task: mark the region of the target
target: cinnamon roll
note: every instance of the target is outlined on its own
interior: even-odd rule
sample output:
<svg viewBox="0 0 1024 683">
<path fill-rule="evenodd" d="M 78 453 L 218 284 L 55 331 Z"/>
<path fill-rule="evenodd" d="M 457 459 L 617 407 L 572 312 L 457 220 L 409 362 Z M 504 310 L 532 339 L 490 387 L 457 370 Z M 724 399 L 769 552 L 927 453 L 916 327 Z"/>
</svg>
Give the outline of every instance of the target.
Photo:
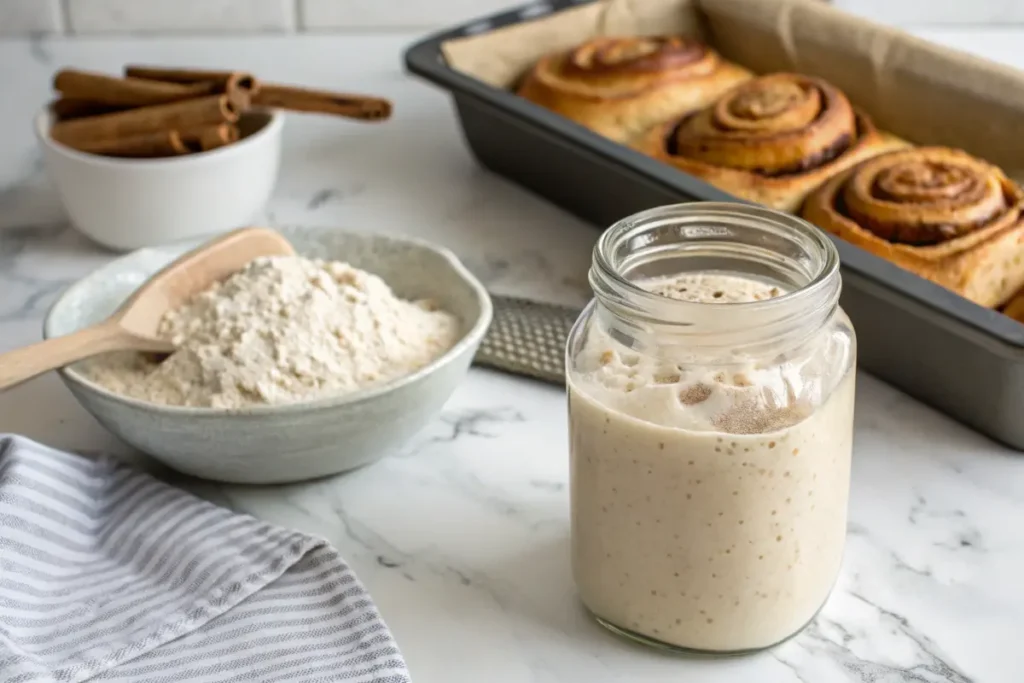
<svg viewBox="0 0 1024 683">
<path fill-rule="evenodd" d="M 828 178 L 862 160 L 906 143 L 877 131 L 868 117 L 856 111 L 842 92 L 822 79 L 797 74 L 778 73 L 755 78 L 736 87 L 710 106 L 696 113 L 655 126 L 635 146 L 643 152 L 735 195 L 780 210 L 796 211 L 808 193 Z"/>
<path fill-rule="evenodd" d="M 925 147 L 896 151 L 875 157 L 830 180 L 808 198 L 802 215 L 823 229 L 986 307 L 998 307 L 1024 286 L 1024 192 L 999 169 L 960 150 L 938 147 Z"/>
<path fill-rule="evenodd" d="M 522 82 L 518 90 L 519 95 L 556 112 L 616 141 L 625 142 L 655 123 L 668 117 L 701 108 L 738 83 L 750 77 L 750 72 L 725 60 L 703 43 L 680 36 L 662 37 L 601 37 L 590 40 L 569 51 L 548 55 L 539 60 Z"/>
</svg>

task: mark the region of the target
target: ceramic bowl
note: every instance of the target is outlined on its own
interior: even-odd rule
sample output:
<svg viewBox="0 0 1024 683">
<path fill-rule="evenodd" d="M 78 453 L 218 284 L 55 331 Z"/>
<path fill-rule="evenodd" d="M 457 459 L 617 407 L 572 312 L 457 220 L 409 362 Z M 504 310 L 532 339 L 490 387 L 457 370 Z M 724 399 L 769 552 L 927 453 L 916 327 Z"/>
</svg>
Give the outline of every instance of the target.
<svg viewBox="0 0 1024 683">
<path fill-rule="evenodd" d="M 413 374 L 381 386 L 353 394 L 277 406 L 258 406 L 235 410 L 161 406 L 114 394 L 88 380 L 74 365 L 59 371 L 64 381 L 81 405 L 109 430 L 128 443 L 181 472 L 211 480 L 239 483 L 283 483 L 333 474 L 371 463 L 399 447 L 437 414 L 465 375 L 490 322 L 493 308 L 485 289 L 451 252 L 414 240 L 325 229 L 294 228 L 281 230 L 301 256 L 345 261 L 382 277 L 402 298 L 432 298 L 461 320 L 461 338 L 446 354 Z M 137 251 L 118 259 L 71 286 L 50 309 L 44 324 L 45 338 L 64 335 L 107 318 L 139 285 L 163 266 L 203 241 L 194 240 Z"/>
<path fill-rule="evenodd" d="M 172 242 L 193 236 L 213 234 L 241 227 L 256 219 L 274 190 L 279 166 L 283 115 L 279 112 L 252 111 L 244 114 L 239 124 L 242 136 L 241 140 L 219 149 L 176 157 L 145 159 L 114 158 L 80 152 L 55 141 L 49 134 L 52 117 L 47 109 L 36 115 L 35 129 L 43 154 L 45 168 L 55 187 L 73 225 L 89 238 L 111 249 L 123 251 Z"/>
</svg>

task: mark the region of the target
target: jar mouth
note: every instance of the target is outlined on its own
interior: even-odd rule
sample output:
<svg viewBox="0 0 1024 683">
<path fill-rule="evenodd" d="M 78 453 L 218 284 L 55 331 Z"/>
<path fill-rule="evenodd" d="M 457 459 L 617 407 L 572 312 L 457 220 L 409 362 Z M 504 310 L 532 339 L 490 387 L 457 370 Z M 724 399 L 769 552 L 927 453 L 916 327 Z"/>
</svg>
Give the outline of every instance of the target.
<svg viewBox="0 0 1024 683">
<path fill-rule="evenodd" d="M 635 321 L 720 332 L 777 324 L 814 313 L 829 314 L 837 304 L 840 284 L 838 275 L 839 257 L 835 246 L 824 232 L 796 216 L 749 204 L 714 202 L 695 202 L 655 208 L 629 216 L 609 227 L 595 246 L 589 280 L 597 298 L 616 315 Z M 669 298 L 642 288 L 636 280 L 710 271 L 776 282 L 784 293 L 768 299 L 746 302 L 696 302 Z M 695 320 L 716 321 L 712 324 L 695 325 Z"/>
<path fill-rule="evenodd" d="M 682 306 L 720 307 L 735 310 L 776 305 L 825 289 L 839 267 L 838 251 L 824 232 L 800 218 L 759 206 L 720 202 L 693 202 L 655 208 L 632 215 L 612 225 L 600 238 L 594 250 L 593 263 L 600 276 L 622 287 L 636 297 L 664 303 L 666 297 L 652 293 L 637 285 L 627 274 L 636 267 L 671 250 L 686 249 L 692 258 L 703 256 L 718 257 L 723 260 L 768 261 L 766 270 L 773 266 L 789 271 L 786 293 L 769 300 L 749 302 L 702 303 L 670 299 Z M 743 253 L 735 250 L 736 230 L 743 230 L 761 244 L 744 246 Z M 677 269 L 660 275 L 702 270 L 701 268 Z M 787 268 L 782 261 L 792 262 Z"/>
</svg>

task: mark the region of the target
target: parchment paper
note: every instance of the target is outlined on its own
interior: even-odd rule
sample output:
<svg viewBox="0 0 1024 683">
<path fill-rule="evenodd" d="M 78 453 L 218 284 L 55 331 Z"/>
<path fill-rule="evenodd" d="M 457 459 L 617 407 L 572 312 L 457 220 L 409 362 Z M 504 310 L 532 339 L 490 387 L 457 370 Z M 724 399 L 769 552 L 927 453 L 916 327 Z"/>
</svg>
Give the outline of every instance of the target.
<svg viewBox="0 0 1024 683">
<path fill-rule="evenodd" d="M 682 34 L 707 40 L 703 30 L 701 15 L 694 8 L 695 0 L 602 0 L 488 33 L 445 42 L 442 51 L 451 67 L 500 88 L 508 88 L 543 55 L 556 50 L 565 50 L 592 37 L 603 35 L 651 35 Z"/>
<path fill-rule="evenodd" d="M 794 71 L 823 77 L 845 91 L 852 101 L 872 116 L 877 125 L 915 143 L 958 147 L 1001 166 L 1011 177 L 1024 180 L 1024 72 L 917 39 L 901 31 L 851 16 L 827 4 L 805 0 L 603 0 L 496 31 L 447 42 L 442 49 L 450 66 L 499 88 L 508 88 L 544 53 L 568 48 L 596 35 L 646 35 L 676 33 L 701 38 L 732 60 L 757 72 Z"/>
</svg>

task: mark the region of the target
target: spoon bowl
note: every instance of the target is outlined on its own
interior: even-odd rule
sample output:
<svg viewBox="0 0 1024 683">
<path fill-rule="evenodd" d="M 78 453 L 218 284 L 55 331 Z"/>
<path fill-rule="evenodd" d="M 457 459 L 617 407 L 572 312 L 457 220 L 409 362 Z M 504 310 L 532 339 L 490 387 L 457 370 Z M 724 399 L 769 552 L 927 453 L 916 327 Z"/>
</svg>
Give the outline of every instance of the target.
<svg viewBox="0 0 1024 683">
<path fill-rule="evenodd" d="M 106 320 L 68 335 L 51 339 L 0 355 L 0 392 L 40 374 L 104 352 L 127 350 L 166 354 L 174 351 L 174 345 L 158 335 L 160 321 L 167 312 L 181 306 L 189 298 L 236 272 L 257 257 L 295 254 L 291 244 L 280 234 L 266 228 L 244 228 L 226 234 L 184 254 L 151 277 Z"/>
<path fill-rule="evenodd" d="M 250 227 L 228 233 L 185 254 L 155 274 L 126 301 L 111 318 L 124 330 L 139 337 L 156 338 L 160 321 L 167 312 L 183 305 L 189 298 L 238 271 L 254 259 L 262 256 L 293 255 L 295 250 L 284 237 L 271 229 Z"/>
</svg>

